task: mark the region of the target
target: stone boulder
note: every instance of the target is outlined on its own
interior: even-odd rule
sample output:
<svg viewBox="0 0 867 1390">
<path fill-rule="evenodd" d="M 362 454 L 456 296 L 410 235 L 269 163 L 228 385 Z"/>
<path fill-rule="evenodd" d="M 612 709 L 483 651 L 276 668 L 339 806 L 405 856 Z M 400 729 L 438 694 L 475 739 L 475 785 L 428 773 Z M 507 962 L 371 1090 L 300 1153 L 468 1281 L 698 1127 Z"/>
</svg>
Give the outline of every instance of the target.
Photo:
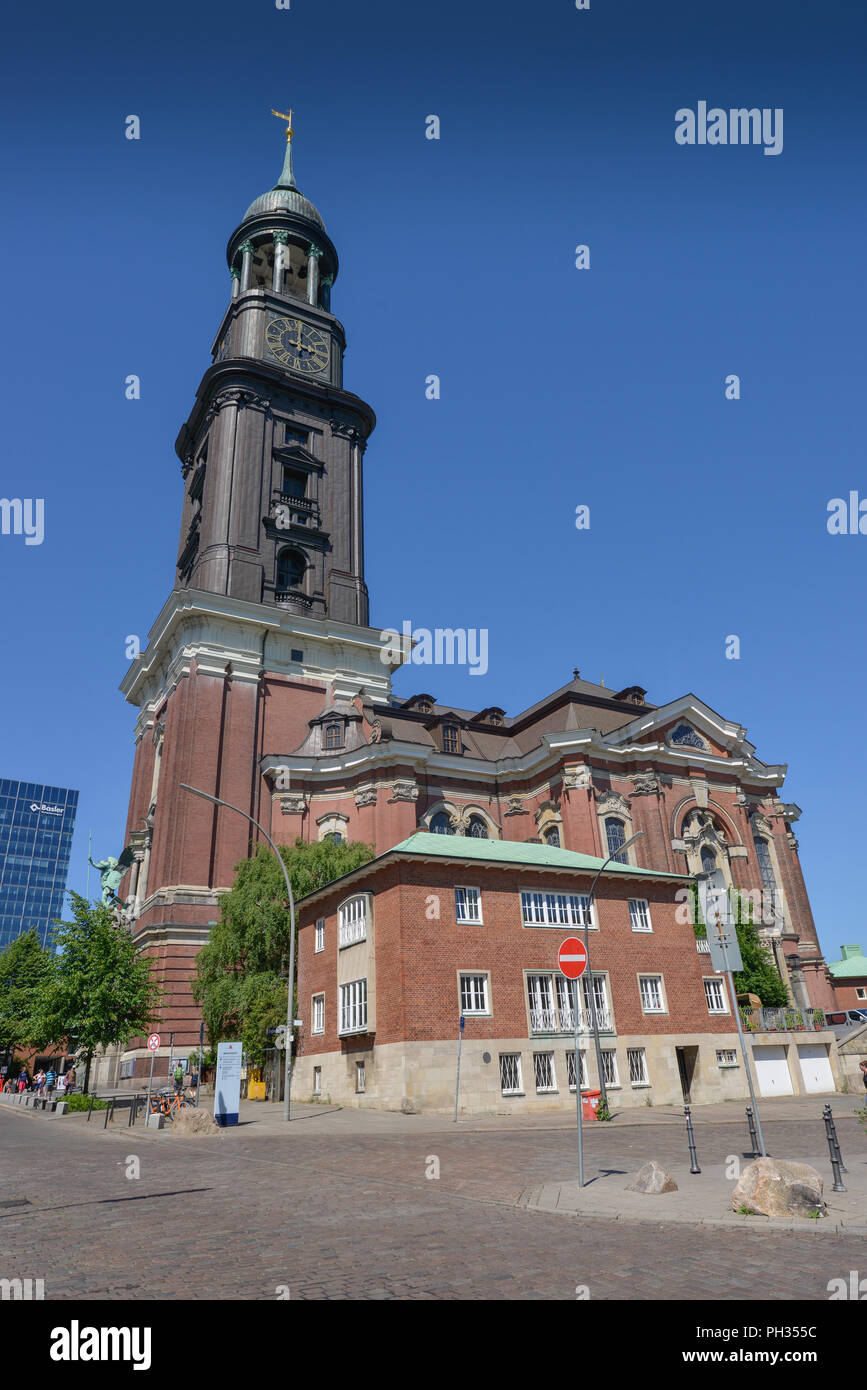
<svg viewBox="0 0 867 1390">
<path fill-rule="evenodd" d="M 200 1108 L 186 1107 L 175 1111 L 171 1125 L 172 1133 L 184 1137 L 194 1137 L 218 1135 L 222 1132 L 210 1112 Z"/>
<path fill-rule="evenodd" d="M 631 1183 L 627 1185 L 625 1190 L 655 1195 L 678 1190 L 677 1184 L 661 1165 L 656 1160 L 651 1160 L 643 1165 Z"/>
<path fill-rule="evenodd" d="M 818 1171 L 806 1164 L 767 1157 L 761 1157 L 747 1166 L 735 1188 L 732 1197 L 732 1208 L 736 1211 L 746 1210 L 751 1214 L 773 1217 L 811 1217 L 818 1210 L 824 1214 L 823 1180 Z"/>
</svg>

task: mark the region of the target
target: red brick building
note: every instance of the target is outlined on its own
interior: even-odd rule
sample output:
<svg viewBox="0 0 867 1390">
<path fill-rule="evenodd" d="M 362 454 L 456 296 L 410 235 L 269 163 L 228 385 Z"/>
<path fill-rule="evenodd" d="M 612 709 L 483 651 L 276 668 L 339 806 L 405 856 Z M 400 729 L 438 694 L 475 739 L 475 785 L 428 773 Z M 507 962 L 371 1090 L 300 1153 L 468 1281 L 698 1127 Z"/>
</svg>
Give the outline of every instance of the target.
<svg viewBox="0 0 867 1390">
<path fill-rule="evenodd" d="M 686 878 L 613 862 L 601 873 L 592 907 L 587 896 L 601 860 L 549 846 L 416 833 L 375 860 L 299 903 L 298 1010 L 302 1021 L 293 1085 L 295 1097 L 389 1108 L 449 1110 L 454 1106 L 459 1018 L 465 1017 L 461 1063 L 460 1108 L 465 1112 L 516 1113 L 574 1105 L 574 989 L 557 970 L 557 949 L 568 935 L 588 936 L 590 964 L 578 992 L 582 1086 L 599 1087 L 600 1077 L 590 1019 L 594 1003 L 600 1026 L 602 1067 L 612 1106 L 716 1101 L 748 1095 L 727 983 L 701 950 L 676 896 Z M 805 1089 L 796 1041 L 790 1059 L 794 1090 Z M 830 1035 L 816 1032 L 809 1040 L 828 1051 Z"/>
<path fill-rule="evenodd" d="M 198 1042 L 199 1015 L 190 994 L 190 974 L 239 861 L 250 853 L 257 837 L 242 816 L 220 810 L 180 789 L 187 783 L 239 806 L 281 843 L 336 835 L 373 842 L 380 854 L 419 830 L 491 842 L 541 843 L 600 858 L 640 829 L 642 836 L 624 857 L 657 874 L 688 874 L 717 866 L 732 888 L 761 897 L 764 930 L 794 1004 L 834 1004 L 801 871 L 794 829 L 799 807 L 782 799 L 785 766 L 760 761 L 743 728 L 689 693 L 657 706 L 637 684 L 610 690 L 575 676 L 539 703 L 510 717 L 503 708 L 457 709 L 425 693 L 397 701 L 390 676 L 410 656 L 369 623 L 363 540 L 363 458 L 375 421 L 371 407 L 343 387 L 344 329 L 330 305 L 339 262 L 319 212 L 294 184 L 290 142 L 278 184 L 254 201 L 229 239 L 227 253 L 232 289 L 193 408 L 176 441 L 183 487 L 181 530 L 173 590 L 120 688 L 139 712 L 126 838 L 135 860 L 125 885 L 138 943 L 157 959 L 167 998 L 161 1028 L 184 1050 Z M 446 667 L 461 656 L 462 635 L 445 629 L 435 650 Z M 128 1047 L 126 1062 L 148 1063 L 143 1038 Z"/>
</svg>

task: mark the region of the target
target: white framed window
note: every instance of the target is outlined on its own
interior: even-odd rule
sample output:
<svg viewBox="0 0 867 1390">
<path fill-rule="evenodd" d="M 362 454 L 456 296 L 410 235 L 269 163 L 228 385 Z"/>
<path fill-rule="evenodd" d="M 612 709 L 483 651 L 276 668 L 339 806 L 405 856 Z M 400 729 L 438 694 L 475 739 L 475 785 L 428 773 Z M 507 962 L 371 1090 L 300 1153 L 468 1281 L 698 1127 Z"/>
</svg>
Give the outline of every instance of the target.
<svg viewBox="0 0 867 1390">
<path fill-rule="evenodd" d="M 314 1034 L 320 1034 L 324 1033 L 325 998 L 324 994 L 313 995 L 312 1004 L 312 1017 L 311 1032 Z"/>
<path fill-rule="evenodd" d="M 640 1048 L 627 1049 L 630 1082 L 632 1086 L 649 1084 L 645 1048 Z"/>
<path fill-rule="evenodd" d="M 728 1006 L 722 980 L 718 978 L 705 978 L 703 982 L 705 991 L 708 1010 L 710 1014 L 728 1013 Z"/>
<path fill-rule="evenodd" d="M 530 973 L 526 975 L 531 1034 L 554 1032 L 575 1032 L 576 982 L 568 980 L 558 972 L 556 974 L 544 973 Z M 594 1002 L 600 1029 L 611 1029 L 612 1023 L 608 1002 L 606 976 L 594 974 L 591 981 L 586 975 L 582 978 L 582 992 L 577 997 L 579 1031 L 585 1031 L 593 1026 L 592 1006 Z"/>
<path fill-rule="evenodd" d="M 737 1067 L 738 1063 L 736 1050 L 732 1049 L 724 1049 L 716 1051 L 717 1063 L 720 1068 L 732 1067 Z"/>
<path fill-rule="evenodd" d="M 365 1092 L 366 1086 L 366 1070 L 365 1061 L 356 1061 L 356 1093 L 360 1094 Z"/>
<path fill-rule="evenodd" d="M 867 1001 L 867 988 L 863 987 L 856 987 L 856 999 L 860 1001 Z"/>
<path fill-rule="evenodd" d="M 549 974 L 532 974 L 527 976 L 527 984 L 531 1033 L 559 1031 L 560 1026 L 557 1011 L 554 1004 L 553 976 Z"/>
<path fill-rule="evenodd" d="M 501 1090 L 502 1095 L 523 1094 L 521 1067 L 521 1057 L 519 1053 L 508 1053 L 499 1055 Z"/>
<path fill-rule="evenodd" d="M 462 1014 L 490 1014 L 488 995 L 488 973 L 461 973 L 459 977 L 460 991 L 460 1008 Z"/>
<path fill-rule="evenodd" d="M 534 1060 L 534 1074 L 535 1086 L 537 1093 L 553 1092 L 557 1090 L 554 1067 L 554 1052 L 536 1052 L 533 1054 Z"/>
<path fill-rule="evenodd" d="M 652 932 L 649 904 L 647 899 L 630 899 L 628 903 L 632 932 Z"/>
<path fill-rule="evenodd" d="M 481 893 L 479 888 L 463 887 L 455 887 L 455 916 L 457 922 L 482 923 Z"/>
<path fill-rule="evenodd" d="M 593 1026 L 592 1008 L 595 1007 L 597 1021 L 600 1029 L 611 1029 L 613 1026 L 608 997 L 607 978 L 604 974 L 593 974 L 591 979 L 585 974 L 582 978 L 584 1000 L 584 1007 L 588 1028 Z"/>
<path fill-rule="evenodd" d="M 325 947 L 325 919 L 321 918 L 316 921 L 315 928 L 315 938 L 314 951 L 317 953 L 323 951 Z"/>
<path fill-rule="evenodd" d="M 566 1051 L 567 1077 L 568 1087 L 574 1094 L 575 1088 L 575 1054 L 574 1049 Z M 587 1088 L 587 1073 L 586 1058 L 583 1052 L 579 1051 L 580 1077 L 580 1083 L 582 1088 Z"/>
<path fill-rule="evenodd" d="M 617 1087 L 620 1085 L 616 1051 L 612 1050 L 602 1050 L 601 1054 L 602 1060 L 602 1067 L 603 1077 L 607 1087 Z"/>
<path fill-rule="evenodd" d="M 661 975 L 640 975 L 639 984 L 642 1012 L 646 1014 L 665 1013 L 665 1008 Z"/>
<path fill-rule="evenodd" d="M 360 979 L 340 986 L 340 1035 L 365 1031 L 367 1026 L 367 979 Z"/>
<path fill-rule="evenodd" d="M 348 900 L 340 906 L 338 916 L 339 923 L 338 934 L 338 945 L 340 949 L 364 940 L 366 936 L 367 910 L 367 900 L 365 896 L 357 896 Z"/>
<path fill-rule="evenodd" d="M 588 895 L 521 891 L 522 918 L 524 926 L 571 926 L 582 927 L 586 925 L 595 930 L 594 912 Z"/>
<path fill-rule="evenodd" d="M 696 944 L 697 952 L 701 954 L 710 954 L 710 946 L 707 938 L 696 937 Z"/>
<path fill-rule="evenodd" d="M 313 1096 L 321 1096 L 321 1066 L 314 1066 L 313 1071 Z"/>
</svg>

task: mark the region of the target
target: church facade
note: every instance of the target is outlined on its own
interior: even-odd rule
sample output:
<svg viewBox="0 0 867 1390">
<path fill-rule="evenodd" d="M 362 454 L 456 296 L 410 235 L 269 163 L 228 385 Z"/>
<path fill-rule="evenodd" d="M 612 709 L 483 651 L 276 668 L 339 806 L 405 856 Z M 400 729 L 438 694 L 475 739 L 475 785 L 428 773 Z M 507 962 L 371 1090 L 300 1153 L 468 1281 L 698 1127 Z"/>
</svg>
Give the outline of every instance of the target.
<svg viewBox="0 0 867 1390">
<path fill-rule="evenodd" d="M 289 129 L 279 182 L 250 205 L 226 248 L 232 292 L 192 409 L 176 440 L 184 496 L 173 590 L 120 688 L 138 712 L 127 835 L 135 859 L 126 885 L 137 940 L 156 960 L 166 996 L 162 1027 L 182 1050 L 198 1042 L 199 1015 L 189 989 L 195 958 L 219 913 L 219 899 L 259 837 L 246 819 L 185 792 L 184 783 L 239 807 L 280 843 L 337 836 L 369 841 L 380 855 L 417 832 L 548 845 L 669 875 L 720 869 L 730 887 L 750 896 L 794 1006 L 834 1006 L 799 861 L 795 828 L 800 808 L 782 798 L 786 767 L 760 761 L 743 728 L 689 693 L 658 705 L 638 683 L 614 691 L 582 679 L 577 669 L 563 686 L 524 711 L 457 709 L 425 691 L 397 701 L 390 680 L 404 657 L 370 621 L 364 573 L 363 463 L 376 418 L 370 406 L 343 386 L 344 329 L 331 307 L 339 260 L 318 210 L 296 187 Z M 125 1056 L 146 1063 L 144 1039 L 135 1039 Z"/>
</svg>

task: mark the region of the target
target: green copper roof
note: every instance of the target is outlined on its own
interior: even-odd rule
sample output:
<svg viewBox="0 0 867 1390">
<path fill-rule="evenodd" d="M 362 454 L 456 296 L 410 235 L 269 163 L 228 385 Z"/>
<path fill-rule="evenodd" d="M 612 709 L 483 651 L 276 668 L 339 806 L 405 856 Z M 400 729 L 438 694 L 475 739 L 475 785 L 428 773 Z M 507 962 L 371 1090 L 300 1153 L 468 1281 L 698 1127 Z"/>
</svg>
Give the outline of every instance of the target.
<svg viewBox="0 0 867 1390">
<path fill-rule="evenodd" d="M 568 869 L 595 873 L 605 863 L 603 859 L 542 844 L 439 835 L 428 832 L 416 832 L 404 841 L 394 846 L 389 853 L 415 854 L 426 857 L 461 858 L 468 860 L 546 868 Z M 688 881 L 688 876 L 669 872 L 646 869 L 627 864 L 610 862 L 605 870 L 606 874 L 625 876 L 639 876 Z"/>
<path fill-rule="evenodd" d="M 249 207 L 244 215 L 244 219 L 264 213 L 285 210 L 312 222 L 324 231 L 325 227 L 324 221 L 315 206 L 300 193 L 295 182 L 292 164 L 292 139 L 286 141 L 286 150 L 282 172 L 277 184 L 269 191 L 259 196 Z"/>
<path fill-rule="evenodd" d="M 428 832 L 417 832 L 356 869 L 306 895 L 295 905 L 309 904 L 321 896 L 334 891 L 342 882 L 363 877 L 394 855 L 409 855 L 424 858 L 460 859 L 482 863 L 578 871 L 594 874 L 606 860 L 541 844 L 520 843 L 435 834 Z M 607 864 L 605 875 L 689 882 L 689 876 L 616 863 Z"/>
<path fill-rule="evenodd" d="M 867 976 L 867 956 L 864 955 L 862 946 L 857 945 L 842 946 L 843 960 L 828 964 L 828 971 L 835 980 Z"/>
</svg>

